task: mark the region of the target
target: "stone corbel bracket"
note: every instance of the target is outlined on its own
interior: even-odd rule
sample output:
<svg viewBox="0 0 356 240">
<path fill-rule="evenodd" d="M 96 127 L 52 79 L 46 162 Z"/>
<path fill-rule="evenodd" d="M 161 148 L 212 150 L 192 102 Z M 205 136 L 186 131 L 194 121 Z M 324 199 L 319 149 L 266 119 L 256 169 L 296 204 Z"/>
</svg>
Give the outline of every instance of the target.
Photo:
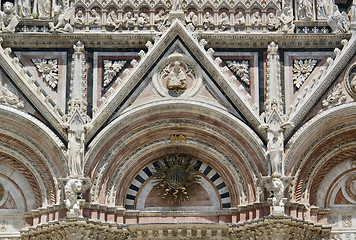
<svg viewBox="0 0 356 240">
<path fill-rule="evenodd" d="M 10 48 L 3 49 L 1 44 L 4 39 L 0 38 L 0 64 L 4 70 L 10 78 L 19 89 L 29 100 L 33 105 L 41 114 L 42 116 L 46 116 L 46 120 L 62 135 L 62 137 L 66 136 L 66 132 L 61 128 L 62 121 L 62 117 L 63 113 L 60 112 L 60 108 L 54 102 L 49 95 L 45 93 L 43 89 L 38 85 L 34 79 L 28 75 L 26 68 L 21 65 L 18 58 L 10 56 L 11 50 Z"/>
</svg>

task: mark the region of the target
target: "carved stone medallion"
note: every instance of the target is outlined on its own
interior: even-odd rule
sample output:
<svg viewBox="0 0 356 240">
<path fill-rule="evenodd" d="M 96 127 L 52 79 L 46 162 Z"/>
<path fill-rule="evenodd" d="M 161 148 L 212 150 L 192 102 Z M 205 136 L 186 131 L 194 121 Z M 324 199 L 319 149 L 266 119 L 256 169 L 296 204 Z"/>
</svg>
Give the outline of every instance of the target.
<svg viewBox="0 0 356 240">
<path fill-rule="evenodd" d="M 345 75 L 344 82 L 345 80 L 345 87 L 347 91 L 350 95 L 351 97 L 356 98 L 356 62 L 352 64 L 352 65 L 347 71 Z"/>
<path fill-rule="evenodd" d="M 5 190 L 2 184 L 0 184 L 0 201 L 4 198 L 5 192 Z"/>
<path fill-rule="evenodd" d="M 346 193 L 347 193 L 349 197 L 355 201 L 356 201 L 356 176 L 351 176 L 351 177 L 347 179 L 345 186 Z"/>
<path fill-rule="evenodd" d="M 158 179 L 157 185 L 154 187 L 159 190 L 161 190 L 158 195 L 163 199 L 174 204 L 178 204 L 183 201 L 188 201 L 195 190 L 195 186 L 198 182 L 200 177 L 199 172 L 195 169 L 197 165 L 197 161 L 185 156 L 167 156 L 163 159 L 158 161 L 154 164 L 156 171 L 153 176 L 154 178 Z"/>
<path fill-rule="evenodd" d="M 157 71 L 153 78 L 153 86 L 161 96 L 169 96 L 174 97 L 187 96 L 191 96 L 197 93 L 201 85 L 201 73 L 194 61 L 189 57 L 180 53 L 175 52 L 170 54 L 166 59 L 159 64 Z"/>
</svg>

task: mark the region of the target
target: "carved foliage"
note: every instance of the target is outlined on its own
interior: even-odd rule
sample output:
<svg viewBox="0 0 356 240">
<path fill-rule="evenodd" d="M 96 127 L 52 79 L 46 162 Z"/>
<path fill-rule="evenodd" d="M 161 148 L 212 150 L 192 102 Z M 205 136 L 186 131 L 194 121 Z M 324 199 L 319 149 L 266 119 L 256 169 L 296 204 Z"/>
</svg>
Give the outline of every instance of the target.
<svg viewBox="0 0 356 240">
<path fill-rule="evenodd" d="M 295 87 L 299 89 L 314 69 L 316 65 L 317 61 L 318 60 L 312 59 L 308 59 L 304 60 L 294 60 L 293 70 L 293 82 L 295 86 Z"/>
<path fill-rule="evenodd" d="M 22 109 L 24 108 L 24 102 L 20 100 L 18 96 L 12 88 L 5 83 L 3 86 L 0 82 L 0 103 L 7 105 L 14 106 L 15 106 Z"/>
<path fill-rule="evenodd" d="M 105 87 L 110 84 L 126 63 L 128 61 L 116 61 L 104 60 L 104 87 Z"/>
<path fill-rule="evenodd" d="M 250 85 L 249 72 L 249 65 L 248 61 L 240 61 L 242 62 L 234 61 L 226 61 L 227 65 L 245 84 Z"/>
<path fill-rule="evenodd" d="M 322 107 L 325 108 L 340 104 L 346 101 L 346 97 L 342 90 L 342 87 L 340 83 L 336 85 L 328 95 L 327 98 L 322 101 Z"/>
<path fill-rule="evenodd" d="M 57 87 L 58 81 L 58 60 L 56 59 L 31 59 L 32 61 L 35 65 L 40 75 L 51 88 L 54 89 Z"/>
</svg>

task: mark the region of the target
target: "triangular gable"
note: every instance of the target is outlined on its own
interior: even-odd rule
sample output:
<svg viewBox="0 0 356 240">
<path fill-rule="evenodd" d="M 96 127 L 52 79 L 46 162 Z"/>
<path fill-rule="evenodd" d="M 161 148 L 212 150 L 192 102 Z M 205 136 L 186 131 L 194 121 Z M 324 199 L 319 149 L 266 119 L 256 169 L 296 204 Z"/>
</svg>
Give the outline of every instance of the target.
<svg viewBox="0 0 356 240">
<path fill-rule="evenodd" d="M 110 119 L 112 119 L 129 109 L 152 102 L 169 98 L 178 99 L 188 99 L 192 101 L 196 101 L 208 103 L 224 109 L 243 119 L 214 83 L 214 81 L 206 74 L 195 60 L 191 57 L 189 52 L 184 46 L 178 38 L 167 50 L 165 53 L 150 72 L 140 83 L 135 90 L 120 108 L 115 116 Z M 176 76 L 179 86 L 184 81 L 184 89 L 168 89 L 169 80 L 173 81 Z M 174 73 L 175 67 L 175 63 L 177 63 L 178 72 Z"/>
<path fill-rule="evenodd" d="M 16 51 L 15 54 L 19 59 L 20 61 L 43 90 L 51 97 L 54 102 L 60 109 L 62 113 L 65 113 L 66 107 L 67 71 L 68 71 L 67 66 L 68 59 L 67 58 L 67 52 L 50 52 L 38 51 L 40 52 L 33 51 L 29 52 L 25 51 Z"/>
<path fill-rule="evenodd" d="M 326 62 L 323 66 L 323 71 L 319 71 L 319 74 L 312 79 L 308 84 L 306 84 L 305 88 L 301 94 L 300 100 L 294 105 L 292 110 L 289 115 L 289 121 L 294 123 L 294 125 L 298 128 L 307 115 L 311 110 L 318 102 L 322 96 L 326 93 L 339 74 L 344 69 L 348 62 L 353 56 L 356 50 L 356 37 L 354 33 L 349 41 L 345 40 L 342 41 L 343 46 L 343 50 L 337 49 L 334 50 L 335 55 L 334 59 L 330 57 L 326 60 Z M 286 140 L 288 139 L 296 128 L 291 128 L 285 131 Z"/>
<path fill-rule="evenodd" d="M 226 73 L 229 70 L 220 66 L 221 58 L 214 59 L 213 55 L 213 50 L 209 49 L 207 52 L 204 48 L 204 40 L 199 42 L 192 34 L 188 32 L 184 26 L 179 21 L 175 21 L 165 33 L 156 41 L 154 45 L 150 44 L 146 44 L 149 52 L 140 54 L 141 59 L 130 72 L 122 85 L 118 86 L 111 90 L 112 94 L 107 97 L 104 104 L 95 112 L 92 121 L 93 127 L 88 133 L 88 139 L 91 139 L 94 135 L 109 118 L 114 114 L 113 111 L 117 111 L 124 103 L 125 99 L 133 92 L 139 82 L 147 76 L 162 56 L 177 39 L 179 39 L 195 60 L 200 63 L 201 67 L 206 73 L 216 84 L 219 89 L 227 98 L 234 107 L 256 131 L 261 131 L 257 129 L 261 123 L 258 116 L 258 112 L 254 110 L 252 105 L 249 102 L 249 98 L 241 88 L 237 88 Z"/>
<path fill-rule="evenodd" d="M 47 116 L 45 120 L 51 125 L 65 138 L 66 134 L 62 127 L 62 119 L 63 113 L 60 108 L 40 85 L 34 78 L 29 76 L 27 69 L 23 67 L 20 63 L 18 58 L 13 56 L 10 48 L 3 49 L 0 44 L 0 65 L 11 81 L 22 94 L 30 101 L 32 106 L 43 116 Z"/>
</svg>

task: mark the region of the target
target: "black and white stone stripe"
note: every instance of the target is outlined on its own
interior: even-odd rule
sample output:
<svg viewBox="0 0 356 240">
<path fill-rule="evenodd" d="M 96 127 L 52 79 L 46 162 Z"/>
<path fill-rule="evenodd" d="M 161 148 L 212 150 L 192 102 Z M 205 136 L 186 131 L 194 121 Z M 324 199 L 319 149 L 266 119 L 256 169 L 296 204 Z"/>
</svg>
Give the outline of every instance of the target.
<svg viewBox="0 0 356 240">
<path fill-rule="evenodd" d="M 220 174 L 215 171 L 212 167 L 200 161 L 196 161 L 198 162 L 196 169 L 208 178 L 213 184 L 217 190 L 220 196 L 222 204 L 222 209 L 231 208 L 231 200 L 229 192 L 227 187 L 220 175 Z M 130 185 L 126 195 L 125 206 L 126 209 L 134 209 L 134 204 L 139 190 L 145 182 L 148 179 L 152 176 L 154 172 L 156 172 L 154 165 L 157 163 L 155 162 L 142 169 L 140 172 L 133 180 Z"/>
</svg>

